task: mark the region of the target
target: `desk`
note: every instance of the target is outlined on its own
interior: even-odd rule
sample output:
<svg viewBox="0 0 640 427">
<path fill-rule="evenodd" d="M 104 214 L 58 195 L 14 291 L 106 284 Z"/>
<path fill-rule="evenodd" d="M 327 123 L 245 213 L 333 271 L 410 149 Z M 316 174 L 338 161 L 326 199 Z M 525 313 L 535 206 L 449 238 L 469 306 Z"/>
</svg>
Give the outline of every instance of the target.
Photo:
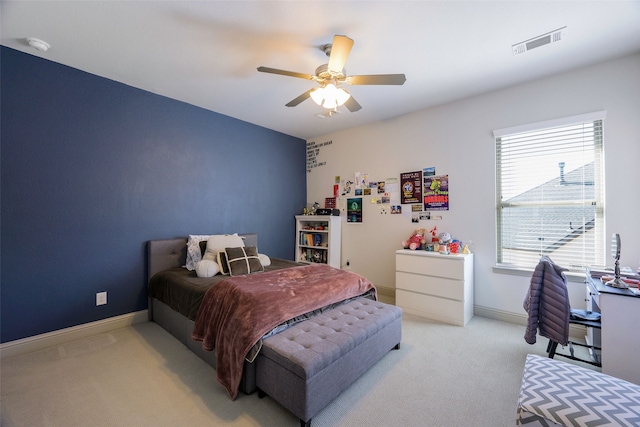
<svg viewBox="0 0 640 427">
<path fill-rule="evenodd" d="M 602 351 L 602 372 L 640 385 L 640 298 L 628 289 L 618 289 L 604 285 L 599 278 L 594 278 L 587 271 L 588 309 L 601 312 L 601 335 L 600 339 Z"/>
</svg>

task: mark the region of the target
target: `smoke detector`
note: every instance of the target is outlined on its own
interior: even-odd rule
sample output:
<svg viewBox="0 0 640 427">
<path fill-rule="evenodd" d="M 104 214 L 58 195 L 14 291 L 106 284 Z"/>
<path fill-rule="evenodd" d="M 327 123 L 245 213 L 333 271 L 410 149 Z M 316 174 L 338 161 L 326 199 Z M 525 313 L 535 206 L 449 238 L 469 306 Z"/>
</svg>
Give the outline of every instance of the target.
<svg viewBox="0 0 640 427">
<path fill-rule="evenodd" d="M 512 45 L 512 51 L 514 55 L 518 55 L 539 47 L 542 46 L 560 41 L 566 36 L 567 32 L 567 28 L 566 26 L 553 31 L 536 37 L 523 42 Z"/>
<path fill-rule="evenodd" d="M 30 37 L 26 39 L 29 45 L 39 51 L 44 52 L 48 51 L 50 47 L 50 45 L 46 42 L 40 39 Z"/>
</svg>

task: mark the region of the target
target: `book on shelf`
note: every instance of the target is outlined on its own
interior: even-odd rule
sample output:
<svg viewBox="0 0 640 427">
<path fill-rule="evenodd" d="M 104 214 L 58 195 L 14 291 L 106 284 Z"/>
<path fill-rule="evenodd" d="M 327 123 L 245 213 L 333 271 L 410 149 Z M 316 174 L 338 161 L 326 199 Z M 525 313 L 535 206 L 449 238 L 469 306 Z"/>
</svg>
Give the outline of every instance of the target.
<svg viewBox="0 0 640 427">
<path fill-rule="evenodd" d="M 300 244 L 304 246 L 323 246 L 322 241 L 322 236 L 319 234 L 307 233 L 303 233 L 300 237 Z"/>
</svg>

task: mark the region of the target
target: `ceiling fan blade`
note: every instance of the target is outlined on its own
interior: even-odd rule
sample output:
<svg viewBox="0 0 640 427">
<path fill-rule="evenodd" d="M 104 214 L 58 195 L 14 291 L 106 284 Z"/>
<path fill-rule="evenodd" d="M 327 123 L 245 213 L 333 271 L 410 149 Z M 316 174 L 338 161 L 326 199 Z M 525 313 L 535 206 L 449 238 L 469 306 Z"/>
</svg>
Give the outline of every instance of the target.
<svg viewBox="0 0 640 427">
<path fill-rule="evenodd" d="M 328 70 L 337 73 L 342 72 L 354 42 L 353 40 L 348 37 L 340 35 L 335 35 L 334 37 L 328 64 Z"/>
<path fill-rule="evenodd" d="M 343 104 L 350 112 L 355 112 L 361 109 L 363 107 L 352 97 L 354 96 L 350 96 L 348 100 Z"/>
<path fill-rule="evenodd" d="M 344 82 L 351 85 L 403 85 L 406 80 L 405 74 L 381 74 L 379 75 L 359 75 L 347 77 Z"/>
<path fill-rule="evenodd" d="M 310 97 L 310 92 L 315 89 L 311 89 L 306 92 L 302 94 L 285 105 L 288 107 L 294 107 L 296 106 Z"/>
<path fill-rule="evenodd" d="M 262 72 L 282 75 L 306 79 L 309 80 L 313 80 L 313 76 L 308 74 L 289 71 L 272 68 L 261 66 L 256 69 L 260 72 Z"/>
</svg>

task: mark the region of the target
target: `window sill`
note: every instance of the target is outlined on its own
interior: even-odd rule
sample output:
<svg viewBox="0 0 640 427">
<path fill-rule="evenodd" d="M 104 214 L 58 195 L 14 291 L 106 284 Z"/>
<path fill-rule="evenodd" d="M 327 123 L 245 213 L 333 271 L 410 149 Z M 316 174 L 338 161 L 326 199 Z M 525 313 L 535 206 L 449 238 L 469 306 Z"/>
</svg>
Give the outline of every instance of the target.
<svg viewBox="0 0 640 427">
<path fill-rule="evenodd" d="M 494 273 L 499 274 L 503 274 L 515 276 L 530 277 L 532 276 L 534 269 L 519 268 L 495 265 L 492 269 Z M 568 282 L 585 283 L 586 277 L 585 273 L 573 272 L 564 272 Z"/>
</svg>

